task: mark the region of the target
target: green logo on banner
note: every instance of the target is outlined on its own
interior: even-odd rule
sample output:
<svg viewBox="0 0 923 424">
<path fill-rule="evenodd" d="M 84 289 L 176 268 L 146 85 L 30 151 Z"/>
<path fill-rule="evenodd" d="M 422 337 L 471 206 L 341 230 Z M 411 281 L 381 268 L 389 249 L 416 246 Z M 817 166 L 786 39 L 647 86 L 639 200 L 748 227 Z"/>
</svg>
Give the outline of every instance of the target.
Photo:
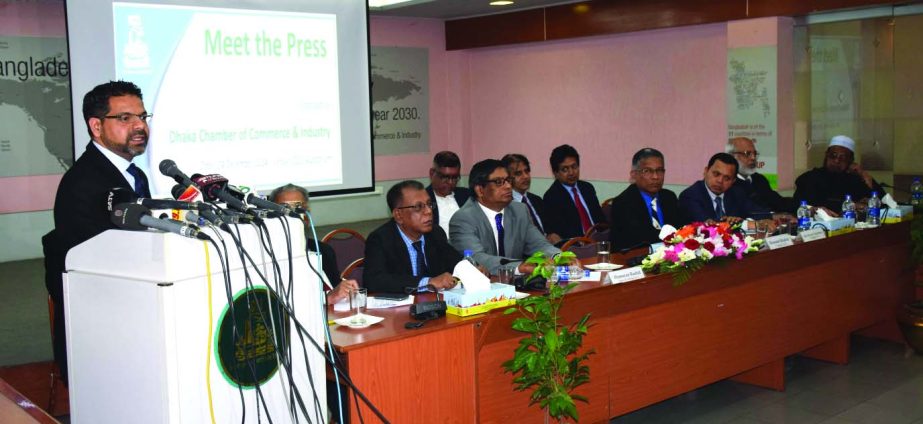
<svg viewBox="0 0 923 424">
<path fill-rule="evenodd" d="M 290 325 L 288 316 L 280 306 L 277 297 L 265 287 L 241 290 L 234 297 L 233 308 L 226 306 L 219 319 L 215 343 L 215 352 L 219 368 L 227 381 L 233 385 L 249 388 L 266 383 L 278 370 L 279 362 L 276 354 L 278 349 L 287 350 Z M 235 335 L 235 322 L 237 334 Z"/>
</svg>

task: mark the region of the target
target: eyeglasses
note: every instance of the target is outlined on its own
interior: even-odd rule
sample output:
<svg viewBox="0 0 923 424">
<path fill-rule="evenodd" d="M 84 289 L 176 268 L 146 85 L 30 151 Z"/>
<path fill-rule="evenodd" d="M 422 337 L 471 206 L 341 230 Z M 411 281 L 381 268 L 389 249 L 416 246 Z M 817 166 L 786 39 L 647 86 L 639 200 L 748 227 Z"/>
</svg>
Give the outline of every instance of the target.
<svg viewBox="0 0 923 424">
<path fill-rule="evenodd" d="M 827 158 L 835 160 L 842 160 L 844 161 L 849 159 L 849 154 L 844 153 L 828 152 L 827 151 L 826 156 Z"/>
<path fill-rule="evenodd" d="M 741 155 L 745 157 L 755 159 L 759 156 L 759 152 L 754 150 L 755 151 L 736 151 L 732 153 L 736 155 Z"/>
<path fill-rule="evenodd" d="M 430 210 L 435 209 L 435 202 L 431 201 L 426 203 L 419 203 L 409 206 L 404 206 L 395 208 L 398 209 L 409 209 L 415 213 L 421 213 L 426 207 Z"/>
<path fill-rule="evenodd" d="M 636 171 L 646 177 L 654 175 L 665 175 L 666 170 L 663 168 L 655 168 L 657 169 L 649 168 L 643 168 L 639 170 Z"/>
<path fill-rule="evenodd" d="M 455 182 L 459 181 L 460 177 L 460 175 L 450 175 L 444 174 L 437 170 L 434 170 L 434 172 L 435 176 L 443 181 L 448 182 Z"/>
<path fill-rule="evenodd" d="M 487 180 L 487 183 L 490 183 L 498 187 L 500 187 L 504 185 L 504 183 L 508 183 L 512 185 L 514 178 L 512 177 L 509 177 L 505 178 L 498 178 L 490 180 Z"/>
<path fill-rule="evenodd" d="M 149 121 L 154 115 L 146 113 L 138 114 L 134 114 L 125 112 L 117 115 L 109 115 L 103 116 L 99 119 L 114 119 L 118 121 L 123 124 L 128 124 L 133 122 L 134 118 L 136 118 L 142 122 L 149 123 Z"/>
<path fill-rule="evenodd" d="M 288 206 L 293 209 L 308 209 L 307 204 L 307 202 L 299 201 L 289 201 L 287 202 L 283 202 L 281 203 L 287 206 Z"/>
</svg>

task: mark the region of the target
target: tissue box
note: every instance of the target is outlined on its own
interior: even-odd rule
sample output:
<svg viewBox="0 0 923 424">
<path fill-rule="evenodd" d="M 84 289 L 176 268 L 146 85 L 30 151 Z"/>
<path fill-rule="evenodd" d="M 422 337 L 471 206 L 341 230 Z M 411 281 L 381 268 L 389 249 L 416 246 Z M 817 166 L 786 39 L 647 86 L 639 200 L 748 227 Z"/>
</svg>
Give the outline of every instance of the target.
<svg viewBox="0 0 923 424">
<path fill-rule="evenodd" d="M 886 213 L 881 222 L 888 224 L 897 223 L 913 219 L 913 207 L 909 205 L 900 205 L 896 208 L 885 209 Z"/>
<path fill-rule="evenodd" d="M 463 289 L 457 288 L 443 292 L 444 298 L 447 305 L 447 313 L 452 315 L 461 316 L 468 316 L 487 312 L 493 309 L 508 306 L 515 303 L 515 287 L 511 285 L 499 283 L 492 283 L 489 290 L 477 292 L 468 292 Z"/>
<path fill-rule="evenodd" d="M 816 225 L 823 226 L 827 232 L 829 237 L 849 233 L 855 231 L 855 219 L 840 218 L 836 218 L 829 221 L 812 221 L 812 228 Z"/>
</svg>

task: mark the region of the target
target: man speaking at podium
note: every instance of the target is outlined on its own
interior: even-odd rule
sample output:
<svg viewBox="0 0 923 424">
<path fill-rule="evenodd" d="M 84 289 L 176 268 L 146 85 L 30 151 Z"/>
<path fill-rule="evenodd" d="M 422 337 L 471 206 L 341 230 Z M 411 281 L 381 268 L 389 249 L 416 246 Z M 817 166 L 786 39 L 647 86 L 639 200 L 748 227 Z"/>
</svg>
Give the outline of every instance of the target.
<svg viewBox="0 0 923 424">
<path fill-rule="evenodd" d="M 107 206 L 107 193 L 113 188 L 118 187 L 133 191 L 139 197 L 150 197 L 148 181 L 143 172 L 130 161 L 145 152 L 149 136 L 148 120 L 152 117 L 145 110 L 140 89 L 132 83 L 123 81 L 112 81 L 96 87 L 85 95 L 82 108 L 85 122 L 91 139 L 82 155 L 64 175 L 58 187 L 54 207 L 55 228 L 42 238 L 45 257 L 46 286 L 54 303 L 54 328 L 53 341 L 54 357 L 60 368 L 62 378 L 67 382 L 67 356 L 65 336 L 62 277 L 67 252 L 73 247 L 115 226 L 111 223 Z"/>
</svg>

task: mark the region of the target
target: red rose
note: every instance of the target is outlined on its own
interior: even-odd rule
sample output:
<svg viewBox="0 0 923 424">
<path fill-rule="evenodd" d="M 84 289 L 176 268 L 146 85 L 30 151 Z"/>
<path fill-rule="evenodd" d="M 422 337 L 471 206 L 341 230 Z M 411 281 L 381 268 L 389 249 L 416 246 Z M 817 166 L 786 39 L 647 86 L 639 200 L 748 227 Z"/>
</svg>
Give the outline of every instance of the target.
<svg viewBox="0 0 923 424">
<path fill-rule="evenodd" d="M 666 244 L 671 244 L 671 242 L 670 241 L 675 237 L 676 233 L 674 232 L 675 233 L 671 233 L 665 237 L 664 237 L 662 241 Z"/>
<path fill-rule="evenodd" d="M 687 239 L 684 243 L 684 245 L 687 249 L 694 250 L 698 249 L 700 247 L 700 243 L 697 240 L 693 239 Z"/>
<path fill-rule="evenodd" d="M 715 246 L 712 242 L 708 241 L 702 244 L 703 248 L 709 252 L 713 252 L 715 247 Z"/>
</svg>

